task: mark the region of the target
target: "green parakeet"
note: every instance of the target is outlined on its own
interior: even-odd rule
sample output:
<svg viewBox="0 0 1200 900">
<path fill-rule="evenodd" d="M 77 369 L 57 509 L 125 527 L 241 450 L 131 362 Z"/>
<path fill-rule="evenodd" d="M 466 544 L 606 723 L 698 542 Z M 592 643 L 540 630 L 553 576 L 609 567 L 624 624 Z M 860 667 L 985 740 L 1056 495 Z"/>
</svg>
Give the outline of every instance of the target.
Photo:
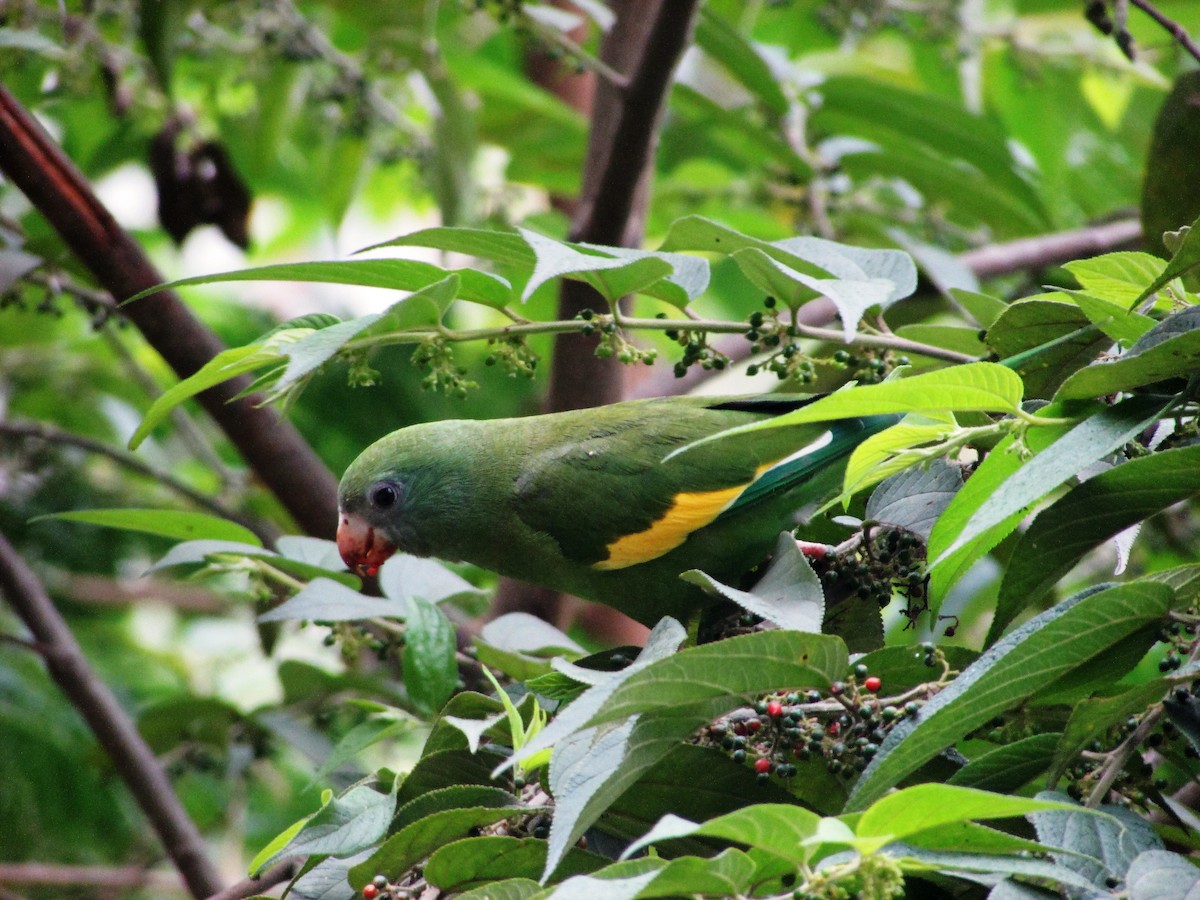
<svg viewBox="0 0 1200 900">
<path fill-rule="evenodd" d="M 604 407 L 522 418 L 433 422 L 401 429 L 372 444 L 346 470 L 339 487 L 338 549 L 352 572 L 373 573 L 395 551 L 472 563 L 505 575 L 611 605 L 650 626 L 664 615 L 683 617 L 712 600 L 678 576 L 695 567 L 722 581 L 733 582 L 770 553 L 780 532 L 794 526 L 798 510 L 835 493 L 849 453 L 866 437 L 895 421 L 887 417 L 761 429 L 703 444 L 665 460 L 671 452 L 727 429 L 772 418 L 810 402 L 811 398 L 771 395 L 762 397 L 677 397 L 619 403 Z"/>
</svg>

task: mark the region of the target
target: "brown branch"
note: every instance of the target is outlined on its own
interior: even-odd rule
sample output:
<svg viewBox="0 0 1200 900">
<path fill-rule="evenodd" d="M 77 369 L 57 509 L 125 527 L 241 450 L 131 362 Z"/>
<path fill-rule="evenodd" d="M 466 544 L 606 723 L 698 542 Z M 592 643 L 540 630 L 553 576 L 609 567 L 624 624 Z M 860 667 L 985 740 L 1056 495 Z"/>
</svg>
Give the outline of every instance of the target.
<svg viewBox="0 0 1200 900">
<path fill-rule="evenodd" d="M 984 279 L 1031 269 L 1039 269 L 1077 259 L 1138 245 L 1143 237 L 1139 219 L 1129 218 L 1092 226 L 989 245 L 959 254 L 959 260 L 970 268 L 977 277 Z"/>
<path fill-rule="evenodd" d="M 125 468 L 154 480 L 200 507 L 218 516 L 237 522 L 255 533 L 267 544 L 271 544 L 278 535 L 277 531 L 269 525 L 245 517 L 184 483 L 170 474 L 145 462 L 130 452 L 81 435 L 66 431 L 45 423 L 27 422 L 0 422 L 0 437 L 7 436 L 59 445 L 72 446 L 87 452 L 105 456 Z"/>
<path fill-rule="evenodd" d="M 206 855 L 205 841 L 184 810 L 161 766 L 114 695 L 90 668 L 80 646 L 38 579 L 3 536 L 0 534 L 0 591 L 39 644 L 50 676 L 87 723 L 144 812 L 194 897 L 202 899 L 222 889 L 219 874 Z"/>
<path fill-rule="evenodd" d="M 22 884 L 51 886 L 80 889 L 87 891 L 99 889 L 128 891 L 148 886 L 157 892 L 170 890 L 183 892 L 184 888 L 176 873 L 149 870 L 139 866 L 103 866 L 63 865 L 38 862 L 0 863 L 0 884 L 13 885 Z"/>
<path fill-rule="evenodd" d="M 295 860 L 285 860 L 255 878 L 246 879 L 211 896 L 206 900 L 242 900 L 262 893 L 277 885 L 294 877 L 298 870 L 299 863 Z"/>
<path fill-rule="evenodd" d="M 165 281 L 130 235 L 123 231 L 92 191 L 86 180 L 29 113 L 4 86 L 0 86 L 0 170 L 37 208 L 96 279 L 118 301 Z M 232 399 L 249 383 L 246 379 L 235 379 L 201 393 L 197 398 L 238 449 L 247 462 L 305 532 L 331 538 L 336 524 L 335 482 L 331 474 L 299 434 L 273 410 L 256 404 L 259 398 Z M 224 348 L 218 338 L 198 321 L 173 292 L 163 291 L 120 309 L 181 378 L 190 376 Z"/>
<path fill-rule="evenodd" d="M 1200 62 L 1200 48 L 1191 38 L 1188 32 L 1178 23 L 1168 17 L 1147 0 L 1132 0 L 1133 5 L 1139 8 L 1153 19 L 1157 23 L 1171 34 L 1174 39 L 1196 60 Z"/>
</svg>

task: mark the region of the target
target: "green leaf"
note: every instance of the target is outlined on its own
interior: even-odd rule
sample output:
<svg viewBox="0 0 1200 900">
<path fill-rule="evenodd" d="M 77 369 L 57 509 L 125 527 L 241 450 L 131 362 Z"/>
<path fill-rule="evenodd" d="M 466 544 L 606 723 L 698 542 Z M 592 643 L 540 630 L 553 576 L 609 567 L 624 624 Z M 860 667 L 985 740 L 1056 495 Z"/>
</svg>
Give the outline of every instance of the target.
<svg viewBox="0 0 1200 900">
<path fill-rule="evenodd" d="M 847 806 L 849 810 L 862 810 L 934 756 L 992 718 L 1028 698 L 1041 687 L 1104 652 L 1122 638 L 1160 619 L 1170 607 L 1174 592 L 1164 585 L 1138 582 L 1071 597 L 1006 635 L 923 707 L 917 719 L 907 719 L 893 728 L 855 787 Z"/>
<path fill-rule="evenodd" d="M 265 869 L 270 861 L 278 857 L 283 850 L 287 847 L 312 817 L 306 816 L 296 821 L 274 838 L 256 854 L 249 864 L 248 873 L 249 877 L 255 877 Z"/>
<path fill-rule="evenodd" d="M 1187 858 L 1179 854 L 1163 850 L 1147 850 L 1137 856 L 1129 867 L 1126 876 L 1126 884 L 1129 900 L 1161 900 L 1168 897 L 1175 897 L 1193 900 L 1200 891 L 1200 869 Z"/>
<path fill-rule="evenodd" d="M 398 881 L 411 867 L 425 859 L 441 847 L 470 836 L 474 829 L 479 829 L 530 814 L 529 808 L 513 802 L 506 805 L 467 806 L 430 812 L 400 829 L 385 840 L 366 861 L 358 864 L 350 872 L 350 883 L 358 891 L 377 874 L 383 874 Z"/>
<path fill-rule="evenodd" d="M 456 292 L 462 299 L 499 309 L 514 299 L 510 284 L 498 276 L 471 269 L 449 270 L 421 261 L 393 259 L 359 259 L 278 264 L 182 279 L 155 286 L 132 296 L 123 302 L 131 302 L 162 290 L 195 285 L 249 281 L 283 281 L 340 284 L 408 291 L 419 291 L 451 277 L 457 278 Z"/>
<path fill-rule="evenodd" d="M 654 844 L 690 836 L 699 836 L 722 839 L 762 849 L 798 865 L 805 865 L 812 858 L 814 849 L 809 842 L 817 833 L 821 818 L 813 812 L 796 805 L 758 803 L 699 824 L 671 814 L 662 817 L 651 830 L 624 850 L 621 858 L 627 858 L 634 853 Z"/>
<path fill-rule="evenodd" d="M 822 278 L 809 275 L 790 267 L 757 248 L 748 248 L 733 252 L 732 258 L 750 281 L 768 296 L 774 296 L 793 309 L 818 296 L 827 296 L 839 312 L 846 343 L 852 342 L 859 322 L 867 310 L 873 306 L 884 306 L 895 291 L 895 284 L 887 279 L 878 278 L 870 279 Z"/>
<path fill-rule="evenodd" d="M 698 257 L 675 253 L 653 252 L 629 248 L 582 243 L 570 246 L 601 252 L 614 258 L 632 260 L 653 258 L 666 262 L 674 269 L 659 282 L 649 284 L 638 289 L 643 293 L 663 300 L 681 309 L 707 289 L 710 279 L 710 269 L 707 261 Z"/>
<path fill-rule="evenodd" d="M 1006 310 L 1009 305 L 1002 300 L 991 295 L 959 289 L 951 289 L 950 294 L 954 301 L 962 307 L 980 327 L 986 329 L 991 327 L 999 316 Z"/>
<path fill-rule="evenodd" d="M 1065 263 L 1064 267 L 1074 275 L 1084 290 L 1100 299 L 1119 304 L 1127 310 L 1136 298 L 1143 293 L 1145 285 L 1162 274 L 1165 268 L 1165 262 L 1156 256 L 1139 251 L 1120 251 Z"/>
<path fill-rule="evenodd" d="M 1062 290 L 1061 294 L 1072 299 L 1092 322 L 1112 340 L 1131 345 L 1155 325 L 1155 320 L 1148 316 L 1126 309 L 1124 305 L 1090 295 L 1080 291 L 1070 291 Z"/>
<path fill-rule="evenodd" d="M 706 7 L 701 7 L 700 14 L 697 20 L 695 38 L 697 46 L 727 69 L 734 78 L 754 95 L 773 116 L 781 117 L 787 113 L 790 105 L 780 86 L 780 82 L 775 72 L 759 52 L 752 42 L 728 24 L 725 18 L 714 13 Z"/>
<path fill-rule="evenodd" d="M 535 264 L 522 293 L 522 300 L 528 300 L 535 290 L 548 281 L 558 277 L 573 276 L 590 284 L 610 302 L 628 294 L 640 291 L 660 281 L 674 272 L 674 267 L 664 259 L 653 255 L 641 255 L 630 258 L 617 258 L 612 256 L 581 252 L 567 244 L 526 229 L 518 229 L 535 255 Z"/>
<path fill-rule="evenodd" d="M 372 845 L 385 834 L 396 807 L 395 787 L 389 792 L 381 792 L 366 784 L 359 784 L 350 788 L 340 796 L 329 800 L 320 810 L 305 822 L 303 827 L 285 847 L 261 862 L 257 871 L 267 868 L 275 862 L 287 855 L 328 855 L 347 856 Z"/>
<path fill-rule="evenodd" d="M 223 351 L 214 357 L 194 374 L 177 383 L 157 397 L 147 412 L 143 420 L 129 440 L 128 447 L 132 450 L 138 447 L 158 424 L 165 420 L 171 411 L 182 402 L 211 387 L 270 364 L 282 361 L 283 357 L 275 347 L 253 343 L 248 345 Z"/>
<path fill-rule="evenodd" d="M 1200 71 L 1185 71 L 1178 74 L 1169 94 L 1158 110 L 1145 163 L 1140 209 L 1146 246 L 1153 252 L 1165 257 L 1171 252 L 1163 243 L 1163 233 L 1175 231 L 1193 218 L 1200 207 L 1200 186 L 1194 178 L 1195 147 L 1200 144 L 1200 111 L 1197 107 L 1197 99 L 1200 94 Z"/>
<path fill-rule="evenodd" d="M 338 582 L 327 578 L 317 578 L 311 582 L 282 604 L 260 615 L 257 621 L 268 622 L 292 620 L 331 621 L 354 621 L 378 617 L 403 619 L 407 613 L 407 605 L 376 597 L 369 597 Z"/>
<path fill-rule="evenodd" d="M 411 596 L 407 602 L 408 611 L 403 660 L 404 683 L 413 704 L 428 716 L 437 712 L 453 692 L 458 680 L 455 630 L 443 612 L 434 603 L 419 596 Z"/>
<path fill-rule="evenodd" d="M 821 633 L 825 607 L 824 596 L 820 581 L 790 533 L 786 531 L 780 535 L 769 568 L 749 592 L 722 584 L 701 571 L 692 569 L 679 577 L 737 604 L 744 609 L 773 623 L 784 629 L 815 633 Z"/>
<path fill-rule="evenodd" d="M 866 520 L 906 529 L 928 541 L 931 530 L 963 484 L 962 469 L 942 459 L 936 459 L 923 468 L 912 468 L 886 479 L 872 494 L 867 503 L 865 512 Z"/>
<path fill-rule="evenodd" d="M 951 776 L 946 783 L 985 790 L 1014 794 L 1031 781 L 1046 771 L 1061 735 L 1057 733 L 1045 733 L 1030 736 L 996 748 L 974 759 Z"/>
<path fill-rule="evenodd" d="M 1115 406 L 1103 408 L 1073 427 L 1044 450 L 1025 463 L 991 492 L 986 503 L 972 513 L 948 547 L 932 558 L 931 567 L 936 567 L 957 550 L 1031 505 L 1094 462 L 1120 447 L 1156 419 L 1163 407 L 1163 401 L 1153 398 L 1134 398 Z"/>
<path fill-rule="evenodd" d="M 922 416 L 909 416 L 902 421 L 866 438 L 853 451 L 847 465 L 843 481 L 843 496 L 848 497 L 914 465 L 914 459 L 904 451 L 949 438 L 957 428 L 953 423 L 933 422 Z"/>
<path fill-rule="evenodd" d="M 887 844 L 907 839 L 923 831 L 955 823 L 984 819 L 1017 817 L 1047 810 L 1068 810 L 1076 808 L 1071 804 L 1004 795 L 976 789 L 946 784 L 922 784 L 905 788 L 878 800 L 862 813 L 854 827 L 856 849 L 865 854 L 877 852 Z"/>
<path fill-rule="evenodd" d="M 951 325 L 917 323 L 903 326 L 895 330 L 899 337 L 973 356 L 983 356 L 988 353 L 988 349 L 978 329 Z"/>
<path fill-rule="evenodd" d="M 1150 823 L 1132 810 L 1115 806 L 1101 807 L 1102 815 L 1077 803 L 1065 794 L 1047 791 L 1039 793 L 1036 797 L 1056 800 L 1067 809 L 1033 813 L 1031 818 L 1040 841 L 1050 847 L 1062 848 L 1059 852 L 1051 851 L 1051 856 L 1060 865 L 1073 870 L 1093 883 L 1097 889 L 1106 887 L 1106 880 L 1111 877 L 1123 879 L 1135 857 L 1146 850 L 1161 850 L 1163 845 Z"/>
<path fill-rule="evenodd" d="M 950 411 L 974 410 L 988 412 L 1015 412 L 1020 402 L 1022 388 L 1020 378 L 1011 370 L 998 364 L 981 362 L 962 365 L 872 385 L 856 385 L 836 392 L 793 411 L 756 424 L 734 428 L 686 446 L 668 455 L 666 460 L 702 444 L 755 430 L 884 414 L 920 413 L 935 416 L 943 416 Z"/>
<path fill-rule="evenodd" d="M 436 560 L 398 553 L 387 560 L 379 572 L 380 587 L 383 595 L 402 608 L 415 596 L 433 603 L 439 603 L 452 598 L 472 594 L 480 594 L 481 590 Z"/>
<path fill-rule="evenodd" d="M 360 723 L 348 731 L 335 745 L 329 755 L 312 777 L 310 785 L 323 781 L 332 773 L 366 749 L 385 740 L 399 735 L 413 727 L 413 723 L 404 719 L 398 719 L 392 716 L 377 716 Z"/>
<path fill-rule="evenodd" d="M 1164 451 L 1122 463 L 1083 482 L 1040 513 L 1021 537 L 1001 584 L 996 613 L 1000 628 L 1038 600 L 1089 551 L 1127 528 L 1200 491 L 1200 446 Z"/>
<path fill-rule="evenodd" d="M 31 520 L 57 519 L 104 527 L 150 534 L 183 541 L 207 540 L 233 542 L 258 548 L 262 546 L 261 540 L 252 532 L 237 523 L 208 514 L 173 510 L 128 508 L 81 510 L 44 515 Z"/>
<path fill-rule="evenodd" d="M 1029 298 L 1011 304 L 987 331 L 986 340 L 1004 363 L 1018 372 L 1024 381 L 1026 398 L 1048 398 L 1070 374 L 1090 363 L 1101 346 L 1108 343 L 1107 337 L 1097 329 L 1075 304 Z"/>
<path fill-rule="evenodd" d="M 1170 686 L 1165 678 L 1156 678 L 1146 683 L 1125 691 L 1112 697 L 1085 699 L 1074 705 L 1064 731 L 1055 745 L 1047 780 L 1050 785 L 1056 783 L 1079 752 L 1092 741 L 1103 737 L 1108 730 L 1115 725 L 1122 724 L 1131 716 L 1142 712 L 1151 704 L 1161 699 Z"/>
<path fill-rule="evenodd" d="M 1164 320 L 1144 335 L 1116 361 L 1095 363 L 1076 372 L 1062 384 L 1056 396 L 1060 399 L 1084 398 L 1128 391 L 1163 380 L 1187 377 L 1200 367 L 1200 307 L 1190 307 Z"/>
<path fill-rule="evenodd" d="M 511 232 L 462 227 L 435 227 L 421 230 L 364 248 L 363 252 L 391 246 L 418 246 L 465 254 L 523 268 L 533 267 L 536 255 L 521 235 Z"/>
<path fill-rule="evenodd" d="M 1196 219 L 1190 226 L 1186 226 L 1178 245 L 1162 273 L 1142 291 L 1129 306 L 1135 307 L 1175 279 L 1188 273 L 1200 265 L 1200 227 L 1200 219 Z"/>
<path fill-rule="evenodd" d="M 545 864 L 547 853 L 547 842 L 539 839 L 501 836 L 470 837 L 445 845 L 432 854 L 424 869 L 425 880 L 447 893 L 457 893 L 496 880 L 516 878 L 538 878 Z M 572 847 L 562 861 L 559 872 L 563 877 L 597 870 L 608 862 L 605 858 Z"/>
</svg>

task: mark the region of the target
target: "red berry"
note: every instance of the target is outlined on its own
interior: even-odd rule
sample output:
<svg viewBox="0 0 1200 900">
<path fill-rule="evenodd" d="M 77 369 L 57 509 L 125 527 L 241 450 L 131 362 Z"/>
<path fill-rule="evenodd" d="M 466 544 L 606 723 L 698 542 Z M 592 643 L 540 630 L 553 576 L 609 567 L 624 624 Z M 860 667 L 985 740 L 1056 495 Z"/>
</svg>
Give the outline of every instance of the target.
<svg viewBox="0 0 1200 900">
<path fill-rule="evenodd" d="M 876 676 L 869 676 L 863 682 L 865 689 L 871 692 L 875 693 L 879 691 L 882 685 L 881 677 Z"/>
<path fill-rule="evenodd" d="M 778 701 L 769 701 L 766 706 L 766 711 L 769 716 L 773 718 L 779 718 L 783 712 L 783 705 Z"/>
<path fill-rule="evenodd" d="M 379 893 L 379 888 L 372 884 L 366 884 L 361 892 L 364 900 L 374 900 Z"/>
<path fill-rule="evenodd" d="M 755 760 L 754 767 L 756 773 L 763 774 L 769 773 L 771 766 L 770 760 L 766 757 L 761 757 Z"/>
<path fill-rule="evenodd" d="M 761 720 L 757 719 L 748 719 L 745 724 L 746 729 L 752 734 L 757 732 L 761 728 L 762 724 Z"/>
<path fill-rule="evenodd" d="M 840 726 L 838 722 L 835 721 L 830 723 L 827 728 L 827 733 L 834 736 L 838 735 L 840 731 Z"/>
</svg>

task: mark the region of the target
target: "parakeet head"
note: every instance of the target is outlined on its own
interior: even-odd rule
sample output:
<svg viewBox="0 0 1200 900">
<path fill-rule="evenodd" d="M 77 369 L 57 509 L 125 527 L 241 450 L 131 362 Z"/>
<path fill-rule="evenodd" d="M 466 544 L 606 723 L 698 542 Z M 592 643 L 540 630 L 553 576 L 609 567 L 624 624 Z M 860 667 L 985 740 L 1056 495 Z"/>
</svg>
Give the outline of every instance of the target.
<svg viewBox="0 0 1200 900">
<path fill-rule="evenodd" d="M 345 472 L 339 486 L 339 521 L 337 531 L 337 547 L 348 568 L 357 574 L 373 575 L 399 547 L 412 552 L 418 544 L 405 522 L 412 465 L 405 447 L 408 442 L 396 440 L 402 431 L 379 440 L 360 455 Z"/>
</svg>

